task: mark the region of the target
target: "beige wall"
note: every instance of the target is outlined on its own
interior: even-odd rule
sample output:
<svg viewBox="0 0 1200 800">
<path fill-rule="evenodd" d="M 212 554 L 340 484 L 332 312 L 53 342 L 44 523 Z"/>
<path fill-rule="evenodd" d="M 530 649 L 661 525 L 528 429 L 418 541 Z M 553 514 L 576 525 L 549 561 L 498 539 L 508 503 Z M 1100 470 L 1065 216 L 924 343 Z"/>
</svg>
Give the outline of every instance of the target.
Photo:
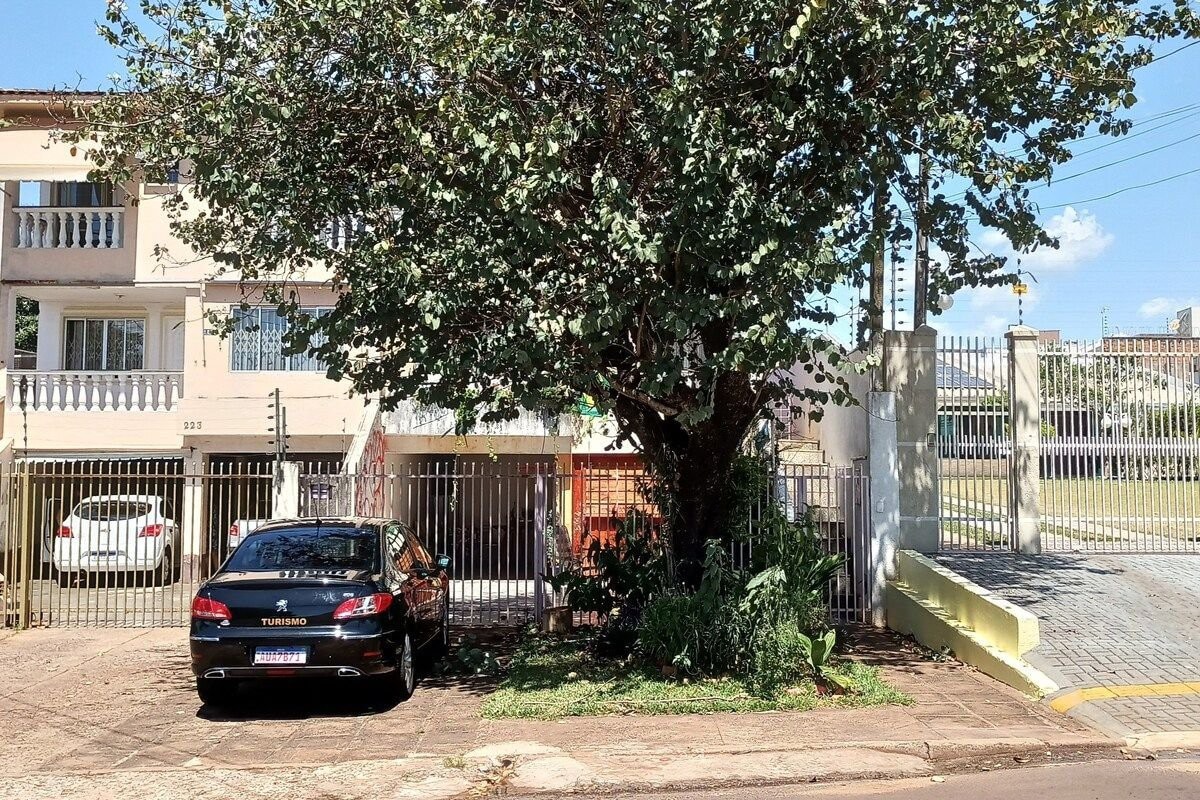
<svg viewBox="0 0 1200 800">
<path fill-rule="evenodd" d="M 86 452 L 133 453 L 178 451 L 182 445 L 177 412 L 109 411 L 68 411 L 46 412 L 30 411 L 24 415 L 17 408 L 6 408 L 4 428 L 15 449 L 23 450 L 25 446 L 25 420 L 28 420 L 28 447 L 31 453 L 65 452 L 72 453 Z"/>
<path fill-rule="evenodd" d="M 231 340 L 219 335 L 206 319 L 207 312 L 226 313 L 241 300 L 242 290 L 233 283 L 208 284 L 189 295 L 186 310 L 185 359 L 186 399 L 181 403 L 180 422 L 185 437 L 236 436 L 269 436 L 273 392 L 278 387 L 287 411 L 288 432 L 295 446 L 296 437 L 327 435 L 348 442 L 358 428 L 365 407 L 364 398 L 351 395 L 349 382 L 332 382 L 321 372 L 262 371 L 233 371 L 231 367 Z M 324 286 L 304 286 L 297 289 L 304 304 L 327 305 L 334 301 L 334 294 Z M 248 299 L 252 304 L 260 298 L 251 295 Z"/>
<path fill-rule="evenodd" d="M 828 404 L 823 407 L 824 413 L 820 420 L 807 419 L 802 426 L 802 436 L 818 440 L 827 463 L 834 466 L 850 466 L 857 460 L 868 457 L 868 433 L 865 404 L 867 394 L 870 390 L 870 376 L 841 369 L 831 369 L 834 373 L 845 378 L 853 396 L 861 404 L 846 406 Z M 797 388 L 832 391 L 834 387 L 828 382 L 817 384 L 813 375 L 805 371 L 802 365 L 797 364 L 790 372 L 790 379 Z M 850 359 L 855 362 L 863 356 L 855 352 Z M 821 359 L 824 366 L 828 367 L 828 363 Z"/>
</svg>

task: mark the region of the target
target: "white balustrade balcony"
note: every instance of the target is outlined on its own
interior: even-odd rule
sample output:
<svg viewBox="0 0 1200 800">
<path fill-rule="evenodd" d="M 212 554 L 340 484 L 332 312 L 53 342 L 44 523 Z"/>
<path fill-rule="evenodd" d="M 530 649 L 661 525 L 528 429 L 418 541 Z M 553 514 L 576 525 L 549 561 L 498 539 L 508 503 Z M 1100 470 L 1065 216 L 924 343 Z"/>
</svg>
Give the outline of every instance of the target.
<svg viewBox="0 0 1200 800">
<path fill-rule="evenodd" d="M 13 209 L 16 220 L 15 225 L 16 235 L 14 244 L 17 249 L 121 249 L 124 245 L 124 229 L 125 207 L 85 208 L 39 207 L 18 207 Z"/>
<path fill-rule="evenodd" d="M 7 403 L 10 411 L 43 412 L 81 411 L 86 412 L 126 411 L 139 412 L 169 412 L 176 409 L 183 394 L 183 373 L 176 371 L 93 372 L 23 371 L 9 370 L 7 385 Z"/>
</svg>

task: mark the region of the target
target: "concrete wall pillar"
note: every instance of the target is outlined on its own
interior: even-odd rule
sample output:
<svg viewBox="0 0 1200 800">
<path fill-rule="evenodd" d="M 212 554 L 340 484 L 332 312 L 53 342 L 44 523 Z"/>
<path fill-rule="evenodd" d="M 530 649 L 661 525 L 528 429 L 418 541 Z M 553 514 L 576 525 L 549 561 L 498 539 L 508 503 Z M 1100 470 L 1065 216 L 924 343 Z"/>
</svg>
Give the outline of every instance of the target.
<svg viewBox="0 0 1200 800">
<path fill-rule="evenodd" d="M 1018 551 L 1027 554 L 1038 554 L 1042 551 L 1039 513 L 1040 496 L 1041 428 L 1039 390 L 1038 331 L 1025 326 L 1017 326 L 1005 334 L 1009 344 L 1010 414 L 1010 429 L 1013 451 L 1009 484 Z"/>
<path fill-rule="evenodd" d="M 0 369 L 13 368 L 13 359 L 15 347 L 16 310 L 17 294 L 13 286 L 0 283 L 0 320 L 4 320 L 0 325 Z"/>
<path fill-rule="evenodd" d="M 275 469 L 272 490 L 272 519 L 292 519 L 299 516 L 300 479 L 300 464 L 296 462 L 280 462 Z"/>
<path fill-rule="evenodd" d="M 889 331 L 884 334 L 883 389 L 895 395 L 896 410 L 897 460 L 899 479 L 900 547 L 926 553 L 937 552 L 939 545 L 939 525 L 940 497 L 937 460 L 936 331 L 927 325 L 912 331 Z"/>
<path fill-rule="evenodd" d="M 45 371 L 64 369 L 63 356 L 63 346 L 64 324 L 63 318 L 64 304 L 60 302 L 39 301 L 39 308 L 37 354 L 37 369 Z"/>
<path fill-rule="evenodd" d="M 203 453 L 193 450 L 183 461 L 183 482 L 180 515 L 182 552 L 181 571 L 184 581 L 195 582 L 205 575 L 204 562 L 208 554 L 204 535 L 205 529 L 204 511 L 205 507 L 204 488 L 205 459 Z"/>
<path fill-rule="evenodd" d="M 146 319 L 143 342 L 143 368 L 147 370 L 164 370 L 162 348 L 163 330 L 162 332 L 163 317 L 161 304 L 146 304 Z"/>
<path fill-rule="evenodd" d="M 886 625 L 886 592 L 887 582 L 895 579 L 897 553 L 900 548 L 900 491 L 897 442 L 896 399 L 892 392 L 872 392 L 867 395 L 866 403 L 869 450 L 868 462 L 871 491 L 870 528 L 870 593 L 873 624 L 880 627 Z"/>
</svg>

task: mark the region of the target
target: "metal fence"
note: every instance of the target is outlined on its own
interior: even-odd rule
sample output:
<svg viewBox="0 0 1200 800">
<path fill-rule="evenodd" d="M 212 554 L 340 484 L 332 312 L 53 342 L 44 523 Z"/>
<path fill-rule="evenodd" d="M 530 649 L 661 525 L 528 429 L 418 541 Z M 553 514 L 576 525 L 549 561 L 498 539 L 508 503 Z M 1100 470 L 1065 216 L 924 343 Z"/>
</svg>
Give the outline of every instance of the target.
<svg viewBox="0 0 1200 800">
<path fill-rule="evenodd" d="M 816 532 L 828 553 L 844 555 L 843 566 L 832 579 L 827 596 L 832 618 L 846 622 L 867 622 L 870 609 L 872 564 L 869 478 L 861 469 L 802 465 L 781 465 L 776 481 L 776 500 L 780 502 L 787 517 L 793 521 L 807 514 L 814 524 Z"/>
<path fill-rule="evenodd" d="M 166 626 L 187 624 L 194 593 L 246 534 L 270 517 L 278 473 L 269 462 L 216 462 L 203 472 L 189 472 L 180 459 L 144 461 L 30 461 L 0 474 L 0 617 L 6 626 Z M 301 516 L 380 516 L 409 522 L 431 549 L 452 557 L 451 618 L 458 624 L 515 624 L 534 621 L 550 598 L 543 575 L 586 565 L 594 543 L 612 547 L 622 526 L 635 525 L 648 534 L 662 521 L 649 491 L 649 480 L 637 459 L 578 460 L 569 472 L 549 458 L 524 461 L 429 457 L 387 474 L 346 474 L 328 462 L 304 465 L 298 489 Z M 772 488 L 773 499 L 791 520 L 809 513 L 828 551 L 846 554 L 845 566 L 831 584 L 829 598 L 832 615 L 841 620 L 866 620 L 869 604 L 869 480 L 856 470 L 784 466 Z M 745 562 L 752 556 L 749 546 L 736 543 L 734 556 Z M 764 498 L 749 522 L 756 525 L 769 498 Z"/>
<path fill-rule="evenodd" d="M 938 346 L 936 368 L 937 424 L 937 478 L 939 482 L 941 545 L 944 549 L 1012 550 L 1014 537 L 1010 490 L 1013 451 L 1010 435 L 1010 365 L 1006 340 L 975 337 L 942 337 Z"/>
<path fill-rule="evenodd" d="M 1161 337 L 1115 337 L 1097 341 L 1043 343 L 1038 354 L 1041 473 L 1039 506 L 1043 548 L 1054 550 L 1122 552 L 1200 552 L 1200 385 L 1196 384 L 1200 359 L 1192 340 Z"/>
<path fill-rule="evenodd" d="M 100 626 L 135 627 L 185 624 L 196 589 L 226 557 L 232 545 L 231 535 L 270 517 L 273 474 L 270 465 L 244 464 L 201 473 L 186 472 L 180 459 L 114 461 L 50 459 L 20 463 L 0 476 L 0 516 L 4 521 L 0 538 L 0 571 L 5 579 L 0 601 L 6 626 Z"/>
</svg>

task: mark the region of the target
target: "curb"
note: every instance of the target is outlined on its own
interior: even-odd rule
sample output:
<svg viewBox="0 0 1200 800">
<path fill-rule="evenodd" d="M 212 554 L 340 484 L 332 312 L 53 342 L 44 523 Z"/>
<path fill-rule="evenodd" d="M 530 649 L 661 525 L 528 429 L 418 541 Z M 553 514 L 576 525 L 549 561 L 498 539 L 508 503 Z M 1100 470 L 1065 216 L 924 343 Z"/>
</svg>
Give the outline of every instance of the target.
<svg viewBox="0 0 1200 800">
<path fill-rule="evenodd" d="M 779 750 L 701 751 L 624 756 L 588 754 L 548 753 L 518 758 L 504 784 L 510 793 L 534 795 L 580 792 L 621 795 L 826 782 L 910 778 L 977 769 L 979 761 L 1001 762 L 992 768 L 1026 766 L 1037 763 L 1090 760 L 1100 757 L 1120 757 L 1121 741 L 1097 736 L 1082 736 L 1075 742 L 1051 743 L 1035 738 L 978 739 L 955 742 L 905 741 L 844 743 L 828 746 Z"/>
</svg>

